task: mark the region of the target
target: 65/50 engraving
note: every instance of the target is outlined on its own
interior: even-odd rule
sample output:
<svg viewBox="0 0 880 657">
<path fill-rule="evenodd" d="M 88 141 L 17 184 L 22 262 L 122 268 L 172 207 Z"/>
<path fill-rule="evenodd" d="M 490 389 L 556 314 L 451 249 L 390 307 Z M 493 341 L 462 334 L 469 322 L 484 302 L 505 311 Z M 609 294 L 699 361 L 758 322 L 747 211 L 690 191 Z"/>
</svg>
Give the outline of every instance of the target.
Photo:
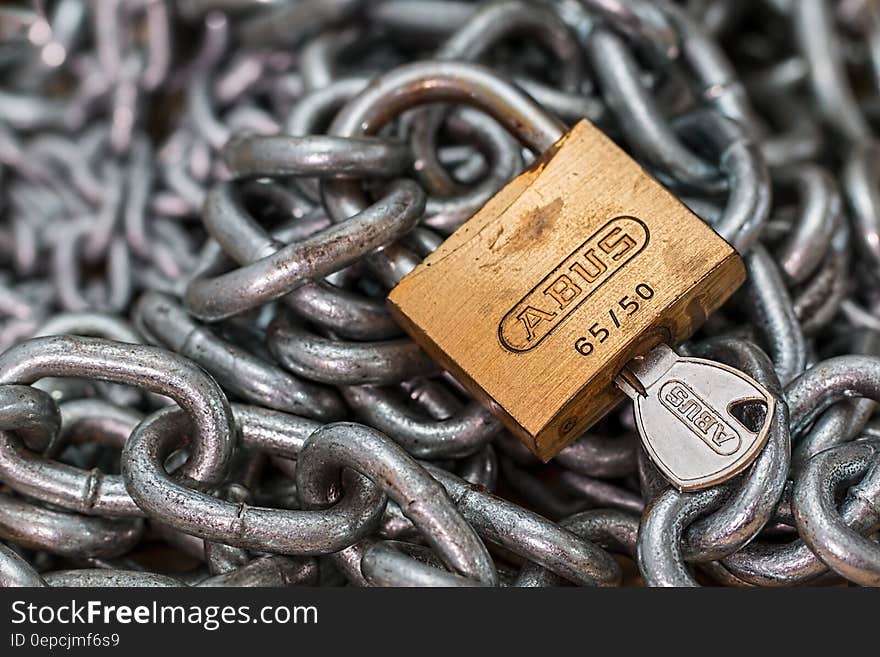
<svg viewBox="0 0 880 657">
<path fill-rule="evenodd" d="M 647 283 L 642 282 L 635 286 L 634 295 L 626 295 L 617 302 L 616 306 L 607 309 L 607 319 L 603 317 L 602 321 L 593 323 L 588 330 L 591 337 L 581 336 L 575 342 L 575 350 L 583 356 L 589 356 L 595 351 L 596 345 L 605 342 L 610 336 L 612 332 L 620 329 L 626 318 L 635 315 L 642 307 L 642 302 L 650 300 L 654 295 L 654 289 Z"/>
</svg>

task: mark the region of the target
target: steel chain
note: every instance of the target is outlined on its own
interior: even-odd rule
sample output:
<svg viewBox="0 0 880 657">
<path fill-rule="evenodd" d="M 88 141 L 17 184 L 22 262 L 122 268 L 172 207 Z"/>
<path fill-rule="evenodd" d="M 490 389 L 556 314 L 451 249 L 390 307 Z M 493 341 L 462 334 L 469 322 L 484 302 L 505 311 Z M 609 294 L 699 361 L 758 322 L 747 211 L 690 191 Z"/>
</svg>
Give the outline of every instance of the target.
<svg viewBox="0 0 880 657">
<path fill-rule="evenodd" d="M 880 584 L 880 427 L 873 415 L 880 393 L 880 90 L 880 11 L 868 0 L 840 3 L 829 0 L 620 0 L 308 0 L 269 3 L 252 0 L 56 0 L 0 6 L 0 566 L 0 586 L 383 586 L 729 585 Z M 681 350 L 731 364 L 755 378 L 778 399 L 767 446 L 752 466 L 735 480 L 694 494 L 671 489 L 640 451 L 630 410 L 616 411 L 544 466 L 397 327 L 382 301 L 386 292 L 581 117 L 594 121 L 745 256 L 749 283 Z M 174 556 L 161 573 L 144 565 L 159 542 Z"/>
</svg>

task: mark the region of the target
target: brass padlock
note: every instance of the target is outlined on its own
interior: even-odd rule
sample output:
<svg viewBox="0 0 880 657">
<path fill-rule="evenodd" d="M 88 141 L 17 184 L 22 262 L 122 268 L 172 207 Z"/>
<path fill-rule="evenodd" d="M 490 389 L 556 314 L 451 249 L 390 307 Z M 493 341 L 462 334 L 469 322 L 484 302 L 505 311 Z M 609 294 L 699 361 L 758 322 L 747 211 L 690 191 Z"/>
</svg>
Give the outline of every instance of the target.
<svg viewBox="0 0 880 657">
<path fill-rule="evenodd" d="M 661 343 L 678 343 L 688 338 L 745 280 L 745 266 L 737 252 L 590 122 L 582 120 L 527 170 L 511 182 L 388 294 L 393 316 L 422 347 L 490 408 L 538 457 L 547 461 L 611 410 L 623 397 L 614 380 L 628 362 Z"/>
</svg>

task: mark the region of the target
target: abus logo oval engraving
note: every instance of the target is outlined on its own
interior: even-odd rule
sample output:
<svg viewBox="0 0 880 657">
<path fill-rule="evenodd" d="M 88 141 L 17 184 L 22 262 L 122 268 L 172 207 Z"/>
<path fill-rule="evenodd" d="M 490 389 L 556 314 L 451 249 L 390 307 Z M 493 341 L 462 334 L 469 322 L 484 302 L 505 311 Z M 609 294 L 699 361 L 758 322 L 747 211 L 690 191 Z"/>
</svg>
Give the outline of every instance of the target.
<svg viewBox="0 0 880 657">
<path fill-rule="evenodd" d="M 620 216 L 611 220 L 584 242 L 567 257 L 504 316 L 499 325 L 499 339 L 504 347 L 513 352 L 523 352 L 534 348 L 569 316 L 578 307 L 645 247 L 649 240 L 649 230 L 641 220 L 630 216 Z"/>
<path fill-rule="evenodd" d="M 719 455 L 728 456 L 737 452 L 741 444 L 741 438 L 738 432 L 728 423 L 686 383 L 672 378 L 661 387 L 659 397 L 662 404 L 678 419 L 710 448 Z"/>
</svg>

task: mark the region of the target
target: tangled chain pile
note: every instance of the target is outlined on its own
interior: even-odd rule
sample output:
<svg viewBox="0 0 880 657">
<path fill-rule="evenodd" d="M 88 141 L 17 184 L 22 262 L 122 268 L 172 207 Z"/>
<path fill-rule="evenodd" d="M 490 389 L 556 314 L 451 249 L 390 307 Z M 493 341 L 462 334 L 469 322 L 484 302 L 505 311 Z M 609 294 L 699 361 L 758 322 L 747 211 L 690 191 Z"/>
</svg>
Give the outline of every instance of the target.
<svg viewBox="0 0 880 657">
<path fill-rule="evenodd" d="M 848 582 L 880 585 L 880 424 L 872 417 L 880 392 L 880 141 L 880 7 L 869 0 L 526 1 L 390 0 L 49 0 L 0 10 L 0 366 L 0 585 L 619 585 L 787 585 Z M 748 472 L 723 485 L 687 495 L 670 488 L 641 453 L 630 410 L 623 407 L 543 466 L 397 329 L 383 302 L 387 291 L 566 129 L 584 116 L 600 126 L 744 254 L 750 277 L 745 287 L 683 350 L 736 365 L 779 398 L 768 445 Z"/>
</svg>

